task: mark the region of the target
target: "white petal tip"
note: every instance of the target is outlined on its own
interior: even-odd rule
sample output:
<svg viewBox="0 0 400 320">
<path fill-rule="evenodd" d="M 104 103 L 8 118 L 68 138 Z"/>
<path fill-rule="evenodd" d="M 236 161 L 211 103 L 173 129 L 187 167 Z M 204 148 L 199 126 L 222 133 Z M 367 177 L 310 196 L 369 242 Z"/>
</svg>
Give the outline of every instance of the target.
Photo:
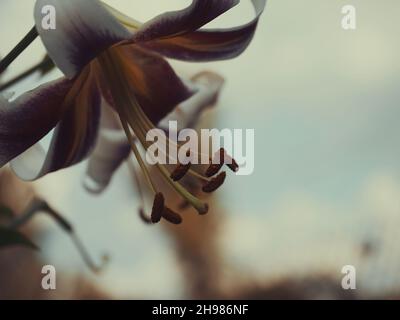
<svg viewBox="0 0 400 320">
<path fill-rule="evenodd" d="M 87 192 L 94 195 L 99 195 L 107 188 L 109 183 L 102 183 L 95 180 L 93 178 L 86 174 L 82 181 L 82 185 Z"/>
</svg>

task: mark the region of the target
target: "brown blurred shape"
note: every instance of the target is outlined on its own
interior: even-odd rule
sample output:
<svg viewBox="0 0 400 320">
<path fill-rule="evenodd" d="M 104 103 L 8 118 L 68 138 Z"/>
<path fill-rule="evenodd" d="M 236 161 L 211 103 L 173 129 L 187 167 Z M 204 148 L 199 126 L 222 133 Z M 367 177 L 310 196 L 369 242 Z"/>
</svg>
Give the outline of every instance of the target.
<svg viewBox="0 0 400 320">
<path fill-rule="evenodd" d="M 71 276 L 57 272 L 57 290 L 51 291 L 46 291 L 41 288 L 42 275 L 41 270 L 45 263 L 39 259 L 40 253 L 21 247 L 12 247 L 0 250 L 0 300 L 14 300 L 19 299 L 23 300 L 38 299 L 106 299 L 110 297 L 98 288 L 92 283 L 83 277 L 75 275 Z M 34 189 L 30 184 L 23 182 L 16 177 L 7 168 L 0 170 L 0 203 L 12 209 L 17 215 L 22 213 L 33 199 L 35 195 Z M 33 239 L 38 235 L 34 222 L 30 222 L 19 231 Z"/>
</svg>

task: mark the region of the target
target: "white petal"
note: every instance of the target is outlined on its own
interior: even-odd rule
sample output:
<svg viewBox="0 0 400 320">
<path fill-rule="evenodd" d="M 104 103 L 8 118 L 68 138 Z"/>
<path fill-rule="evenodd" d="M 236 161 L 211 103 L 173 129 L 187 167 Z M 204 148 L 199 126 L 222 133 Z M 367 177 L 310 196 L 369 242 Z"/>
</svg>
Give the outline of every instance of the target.
<svg viewBox="0 0 400 320">
<path fill-rule="evenodd" d="M 181 130 L 185 128 L 194 128 L 197 124 L 203 112 L 207 109 L 215 105 L 225 80 L 218 74 L 211 72 L 201 72 L 193 77 L 190 81 L 186 82 L 186 85 L 196 91 L 194 95 L 182 103 L 166 118 L 161 122 L 159 126 L 164 129 L 168 129 L 168 125 L 169 121 L 178 121 L 178 130 Z"/>
<path fill-rule="evenodd" d="M 57 66 L 67 77 L 72 78 L 86 65 L 101 52 L 116 43 L 130 38 L 131 34 L 106 10 L 100 2 L 96 0 L 37 0 L 35 8 L 35 19 L 36 27 L 44 45 L 47 50 L 49 55 Z M 52 29 L 48 19 L 52 18 L 48 15 L 52 13 L 52 7 L 55 13 L 55 29 Z"/>
</svg>

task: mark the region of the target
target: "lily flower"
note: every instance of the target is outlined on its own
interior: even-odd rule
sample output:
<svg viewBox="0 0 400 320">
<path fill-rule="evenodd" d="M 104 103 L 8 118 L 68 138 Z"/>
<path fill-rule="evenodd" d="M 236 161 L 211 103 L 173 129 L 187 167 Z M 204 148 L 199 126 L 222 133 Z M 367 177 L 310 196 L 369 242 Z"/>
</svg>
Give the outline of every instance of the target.
<svg viewBox="0 0 400 320">
<path fill-rule="evenodd" d="M 0 97 L 0 167 L 10 162 L 17 175 L 24 180 L 35 180 L 49 173 L 75 165 L 88 157 L 94 148 L 98 134 L 102 110 L 101 101 L 106 100 L 118 117 L 132 150 L 155 197 L 152 215 L 158 216 L 168 211 L 164 203 L 164 197 L 158 191 L 137 147 L 137 142 L 147 149 L 146 133 L 152 129 L 178 105 L 196 94 L 196 90 L 186 85 L 175 73 L 163 56 L 192 61 L 208 61 L 232 58 L 243 52 L 251 40 L 267 0 L 251 0 L 257 12 L 256 19 L 245 25 L 227 30 L 198 30 L 203 26 L 237 5 L 240 0 L 193 0 L 190 6 L 182 10 L 166 13 L 142 24 L 95 0 L 37 0 L 35 7 L 35 22 L 37 31 L 50 57 L 58 68 L 64 73 L 65 77 L 43 85 L 10 102 Z M 190 193 L 177 181 L 171 178 L 171 174 L 165 166 L 157 165 L 158 170 L 166 181 L 201 214 L 206 214 L 208 206 Z M 42 28 L 42 7 L 52 5 L 57 11 L 57 25 L 55 30 Z M 45 152 L 37 142 L 50 132 L 55 127 L 49 150 Z M 203 179 L 215 189 L 215 181 L 224 179 L 212 179 L 199 175 L 199 179 Z"/>
</svg>

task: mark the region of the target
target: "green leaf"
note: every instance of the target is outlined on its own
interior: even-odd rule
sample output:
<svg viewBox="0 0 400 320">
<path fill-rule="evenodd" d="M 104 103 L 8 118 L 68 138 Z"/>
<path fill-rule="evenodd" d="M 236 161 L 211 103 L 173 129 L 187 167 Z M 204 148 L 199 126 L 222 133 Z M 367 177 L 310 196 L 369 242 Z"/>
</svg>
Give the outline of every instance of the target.
<svg viewBox="0 0 400 320">
<path fill-rule="evenodd" d="M 31 249 L 38 250 L 38 247 L 26 237 L 22 234 L 17 231 L 11 229 L 5 228 L 0 226 L 0 249 L 5 247 L 14 246 L 18 245 L 30 248 Z"/>
<path fill-rule="evenodd" d="M 1 204 L 0 205 L 0 218 L 4 218 L 11 219 L 14 217 L 14 214 L 12 210 L 5 206 Z"/>
</svg>

